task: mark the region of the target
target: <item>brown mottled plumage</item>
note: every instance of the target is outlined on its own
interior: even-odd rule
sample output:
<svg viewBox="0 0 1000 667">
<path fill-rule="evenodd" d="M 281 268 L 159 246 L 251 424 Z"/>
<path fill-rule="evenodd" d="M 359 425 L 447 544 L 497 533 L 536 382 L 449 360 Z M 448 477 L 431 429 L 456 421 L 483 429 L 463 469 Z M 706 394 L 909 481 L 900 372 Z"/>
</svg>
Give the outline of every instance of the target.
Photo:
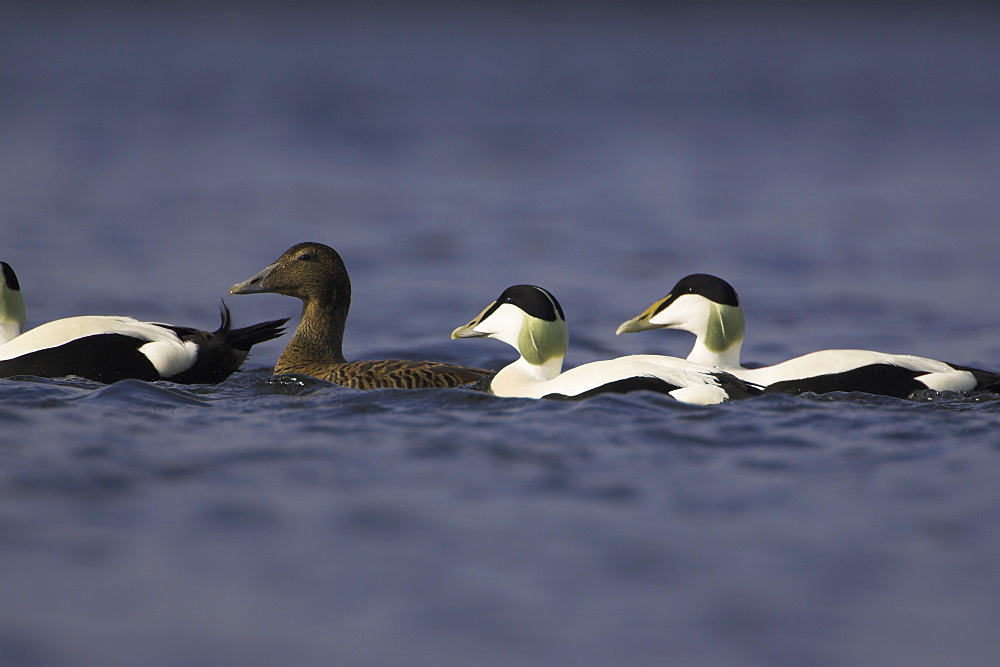
<svg viewBox="0 0 1000 667">
<path fill-rule="evenodd" d="M 334 249 L 320 243 L 300 243 L 290 248 L 273 263 L 248 280 L 233 286 L 230 294 L 245 294 L 271 292 L 299 298 L 303 303 L 302 314 L 294 335 L 279 358 L 274 370 L 274 374 L 302 374 L 356 389 L 450 387 L 473 383 L 488 374 L 486 370 L 430 361 L 382 360 L 347 362 L 343 355 L 342 344 L 351 295 L 350 280 L 342 259 Z"/>
</svg>

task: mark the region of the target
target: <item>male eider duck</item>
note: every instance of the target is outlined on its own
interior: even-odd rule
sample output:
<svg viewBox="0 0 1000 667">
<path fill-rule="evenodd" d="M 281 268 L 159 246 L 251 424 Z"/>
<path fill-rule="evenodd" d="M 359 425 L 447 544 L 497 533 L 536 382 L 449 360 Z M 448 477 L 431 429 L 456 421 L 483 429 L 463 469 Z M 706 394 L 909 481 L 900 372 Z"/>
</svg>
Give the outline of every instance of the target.
<svg viewBox="0 0 1000 667">
<path fill-rule="evenodd" d="M 741 365 L 740 356 L 745 330 L 744 315 L 737 294 L 729 283 L 712 275 L 694 274 L 681 279 L 666 296 L 656 302 L 639 315 L 621 324 L 617 334 L 664 328 L 688 331 L 697 337 L 687 360 L 724 370 L 748 382 L 764 386 L 766 393 L 795 393 L 860 392 L 905 398 L 917 391 L 972 391 L 987 390 L 1000 394 L 1000 374 L 916 356 L 852 349 L 836 349 L 817 351 L 770 366 L 748 369 Z"/>
<path fill-rule="evenodd" d="M 303 303 L 301 318 L 292 338 L 280 356 L 274 370 L 275 374 L 302 374 L 355 389 L 453 387 L 474 383 L 490 372 L 486 370 L 430 361 L 396 360 L 372 360 L 347 362 L 341 350 L 351 298 L 351 283 L 343 260 L 334 249 L 319 243 L 300 243 L 288 249 L 277 260 L 249 279 L 231 287 L 230 294 L 278 293 L 300 299 Z"/>
<path fill-rule="evenodd" d="M 21 333 L 26 319 L 24 304 L 16 276 L 8 264 L 1 263 L 3 281 L 0 285 L 0 329 L 5 341 L 0 347 L 0 378 L 25 375 L 51 378 L 77 376 L 105 383 L 131 378 L 150 381 L 163 380 L 188 384 L 219 383 L 239 369 L 253 345 L 281 336 L 286 319 L 266 322 L 233 330 L 229 308 L 222 306 L 220 328 L 213 332 L 113 316 L 80 316 L 55 320 Z"/>
<path fill-rule="evenodd" d="M 491 337 L 511 345 L 520 353 L 520 358 L 499 371 L 489 382 L 489 389 L 495 395 L 508 397 L 578 399 L 606 392 L 620 393 L 635 390 L 648 390 L 667 394 L 679 401 L 697 404 L 713 404 L 734 398 L 743 398 L 760 393 L 757 389 L 718 369 L 704 368 L 683 360 L 649 355 L 636 355 L 588 363 L 562 372 L 562 366 L 568 343 L 568 331 L 563 312 L 558 302 L 548 291 L 534 285 L 516 285 L 508 288 L 471 322 L 454 330 L 452 338 Z"/>
</svg>

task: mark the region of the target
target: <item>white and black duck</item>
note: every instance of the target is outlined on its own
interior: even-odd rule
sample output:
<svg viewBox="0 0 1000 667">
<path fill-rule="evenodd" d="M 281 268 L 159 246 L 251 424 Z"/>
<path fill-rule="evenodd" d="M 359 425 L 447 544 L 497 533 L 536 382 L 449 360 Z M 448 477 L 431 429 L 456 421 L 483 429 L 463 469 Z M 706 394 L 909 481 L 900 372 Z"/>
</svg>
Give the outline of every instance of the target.
<svg viewBox="0 0 1000 667">
<path fill-rule="evenodd" d="M 265 322 L 233 330 L 229 308 L 222 306 L 220 328 L 212 332 L 115 316 L 76 316 L 52 321 L 21 333 L 26 322 L 24 302 L 16 276 L 8 264 L 1 263 L 3 282 L 0 286 L 0 331 L 5 338 L 0 350 L 0 377 L 33 376 L 54 378 L 76 376 L 107 383 L 130 378 L 150 381 L 163 380 L 186 384 L 217 383 L 226 379 L 242 365 L 253 345 L 281 336 L 286 319 Z"/>
<path fill-rule="evenodd" d="M 741 350 L 745 333 L 745 318 L 737 293 L 729 283 L 713 275 L 695 274 L 681 279 L 666 296 L 654 303 L 639 315 L 621 324 L 617 329 L 618 334 L 663 328 L 683 330 L 695 335 L 695 343 L 687 359 L 692 362 L 724 370 L 746 381 L 766 387 L 766 393 L 799 393 L 860 392 L 904 398 L 923 390 L 967 392 L 985 390 L 1000 394 L 1000 374 L 918 356 L 854 349 L 832 349 L 813 352 L 774 365 L 748 369 L 741 365 Z"/>
<path fill-rule="evenodd" d="M 293 336 L 279 358 L 274 370 L 275 374 L 299 374 L 313 377 L 356 389 L 453 387 L 474 383 L 491 371 L 440 362 L 396 359 L 382 360 L 346 361 L 342 348 L 348 312 L 351 304 L 351 283 L 343 260 L 334 249 L 319 243 L 300 243 L 288 249 L 274 262 L 249 279 L 231 287 L 230 294 L 275 293 L 295 297 L 303 302 L 301 317 Z"/>
<path fill-rule="evenodd" d="M 510 397 L 578 399 L 602 393 L 646 390 L 667 394 L 680 401 L 697 404 L 713 404 L 759 394 L 759 390 L 727 373 L 693 364 L 684 360 L 650 355 L 636 355 L 592 362 L 562 371 L 563 362 L 568 346 L 568 331 L 562 308 L 548 291 L 534 285 L 516 285 L 508 288 L 478 316 L 469 323 L 454 330 L 452 338 L 490 337 L 510 344 L 521 356 L 489 379 L 489 390 L 496 395 Z"/>
</svg>

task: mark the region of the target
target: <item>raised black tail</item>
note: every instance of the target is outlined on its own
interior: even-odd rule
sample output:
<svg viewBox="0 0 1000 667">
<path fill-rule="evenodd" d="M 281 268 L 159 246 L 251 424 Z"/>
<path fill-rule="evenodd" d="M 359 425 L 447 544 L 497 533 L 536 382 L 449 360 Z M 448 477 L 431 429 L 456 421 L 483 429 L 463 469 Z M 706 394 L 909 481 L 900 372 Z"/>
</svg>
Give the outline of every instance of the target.
<svg viewBox="0 0 1000 667">
<path fill-rule="evenodd" d="M 220 337 L 222 344 L 240 351 L 249 352 L 252 346 L 264 342 L 280 337 L 285 331 L 283 325 L 287 323 L 290 318 L 268 321 L 232 330 L 232 320 L 230 310 L 224 302 L 220 309 L 221 325 L 212 335 Z"/>
<path fill-rule="evenodd" d="M 164 378 L 174 382 L 188 384 L 219 383 L 238 370 L 247 357 L 252 346 L 278 337 L 284 333 L 283 326 L 289 318 L 265 322 L 237 329 L 232 329 L 232 319 L 228 307 L 223 303 L 220 309 L 221 325 L 215 332 L 208 332 L 187 328 L 169 326 L 183 340 L 197 343 L 198 353 L 194 364 L 183 372 Z"/>
</svg>

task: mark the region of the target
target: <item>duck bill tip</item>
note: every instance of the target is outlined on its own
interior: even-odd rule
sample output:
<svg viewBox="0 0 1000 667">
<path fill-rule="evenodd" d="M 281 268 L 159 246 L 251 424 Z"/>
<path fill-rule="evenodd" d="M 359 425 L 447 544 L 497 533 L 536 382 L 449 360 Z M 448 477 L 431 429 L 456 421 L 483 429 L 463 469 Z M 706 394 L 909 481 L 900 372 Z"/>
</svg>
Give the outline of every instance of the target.
<svg viewBox="0 0 1000 667">
<path fill-rule="evenodd" d="M 624 322 L 617 327 L 616 331 L 616 335 L 620 335 L 624 333 L 634 333 L 644 331 L 654 327 L 649 325 L 648 322 L 639 317 Z"/>
<path fill-rule="evenodd" d="M 451 334 L 451 339 L 468 338 L 476 338 L 485 337 L 487 334 L 476 331 L 473 327 L 475 325 L 465 325 L 455 329 Z"/>
</svg>

